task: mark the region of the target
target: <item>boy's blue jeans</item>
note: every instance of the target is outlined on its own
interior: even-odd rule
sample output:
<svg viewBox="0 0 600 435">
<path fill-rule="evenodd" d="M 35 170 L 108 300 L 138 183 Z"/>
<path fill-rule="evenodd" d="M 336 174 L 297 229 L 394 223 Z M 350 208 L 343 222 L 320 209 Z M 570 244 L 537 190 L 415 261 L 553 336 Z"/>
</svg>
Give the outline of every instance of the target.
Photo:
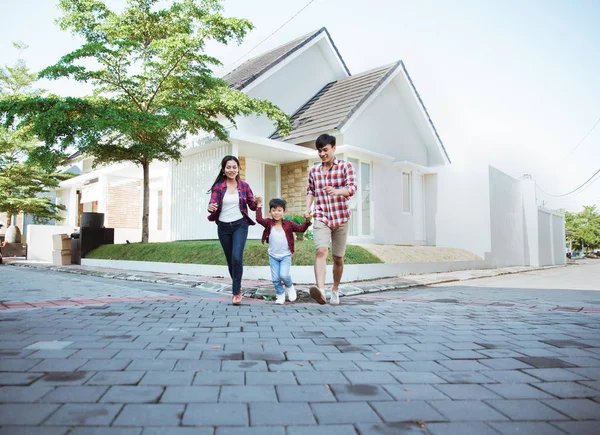
<svg viewBox="0 0 600 435">
<path fill-rule="evenodd" d="M 292 255 L 288 255 L 281 258 L 276 258 L 272 256 L 269 256 L 270 267 L 271 271 L 272 281 L 274 285 L 277 296 L 286 293 L 282 285 L 282 280 L 286 287 L 290 288 L 293 284 L 290 272 L 292 259 Z"/>
</svg>

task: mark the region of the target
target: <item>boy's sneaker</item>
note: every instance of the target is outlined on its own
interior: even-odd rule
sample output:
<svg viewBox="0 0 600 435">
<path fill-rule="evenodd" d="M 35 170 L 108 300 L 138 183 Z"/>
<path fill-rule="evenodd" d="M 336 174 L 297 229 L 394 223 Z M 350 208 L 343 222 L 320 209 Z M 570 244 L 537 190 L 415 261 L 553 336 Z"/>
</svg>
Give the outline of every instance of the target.
<svg viewBox="0 0 600 435">
<path fill-rule="evenodd" d="M 310 296 L 318 303 L 322 305 L 327 303 L 326 302 L 326 301 L 324 293 L 322 290 L 315 286 L 311 286 L 313 287 L 310 287 L 309 292 Z"/>
<path fill-rule="evenodd" d="M 285 302 L 285 293 L 276 296 L 276 300 L 275 303 L 281 305 L 283 305 Z"/>
<path fill-rule="evenodd" d="M 339 294 L 336 290 L 336 292 L 332 291 L 330 299 L 330 304 L 333 305 L 339 305 L 340 303 Z"/>
<path fill-rule="evenodd" d="M 286 288 L 288 299 L 290 302 L 294 302 L 297 298 L 297 293 L 293 285 L 288 288 Z"/>
</svg>

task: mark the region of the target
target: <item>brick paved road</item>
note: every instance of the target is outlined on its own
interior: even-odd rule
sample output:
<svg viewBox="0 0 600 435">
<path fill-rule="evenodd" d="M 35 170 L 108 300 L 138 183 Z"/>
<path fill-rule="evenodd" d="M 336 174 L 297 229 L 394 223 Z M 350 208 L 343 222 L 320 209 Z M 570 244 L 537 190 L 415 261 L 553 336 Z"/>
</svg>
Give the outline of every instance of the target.
<svg viewBox="0 0 600 435">
<path fill-rule="evenodd" d="M 126 285 L 147 292 L 188 296 L 181 301 L 143 301 L 76 307 L 0 311 L 0 435 L 42 434 L 47 435 L 122 435 L 335 434 L 596 434 L 600 433 L 600 315 L 505 307 L 479 306 L 452 302 L 450 288 L 440 289 L 445 296 L 436 302 L 408 302 L 398 299 L 407 295 L 432 294 L 434 288 L 388 293 L 389 300 L 380 299 L 383 295 L 345 298 L 341 307 L 298 304 L 281 307 L 253 300 L 238 308 L 215 294 L 135 283 Z M 488 290 L 471 282 L 469 289 L 483 297 Z"/>
</svg>

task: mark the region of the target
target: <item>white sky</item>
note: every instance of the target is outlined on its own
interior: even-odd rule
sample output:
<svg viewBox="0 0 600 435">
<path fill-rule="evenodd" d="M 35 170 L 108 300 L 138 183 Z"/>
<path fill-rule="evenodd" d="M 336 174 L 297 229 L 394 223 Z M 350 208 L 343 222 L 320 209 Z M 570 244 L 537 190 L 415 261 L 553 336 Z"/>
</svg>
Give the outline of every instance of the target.
<svg viewBox="0 0 600 435">
<path fill-rule="evenodd" d="M 565 158 L 600 117 L 600 2 L 596 0 L 418 0 L 316 0 L 297 17 L 252 53 L 250 57 L 323 26 L 327 27 L 351 72 L 356 73 L 398 60 L 404 61 L 454 163 L 483 158 L 516 178 L 530 172 L 544 191 L 560 195 L 576 188 L 600 168 L 600 124 L 572 154 Z M 12 64 L 18 56 L 10 41 L 22 41 L 30 45 L 24 56 L 32 69 L 37 70 L 54 63 L 63 55 L 78 47 L 81 41 L 58 28 L 53 21 L 59 14 L 54 0 L 0 0 L 2 4 L 0 20 L 0 64 Z M 241 46 L 211 46 L 209 50 L 228 66 L 275 30 L 310 0 L 225 0 L 226 15 L 250 19 L 257 26 Z M 582 205 L 600 204 L 600 181 L 578 194 L 559 200 L 553 200 L 539 192 L 547 207 L 578 211 Z M 45 82 L 42 86 L 58 94 L 83 94 L 86 90 L 74 82 Z M 107 0 L 116 10 L 124 5 L 125 0 Z"/>
</svg>

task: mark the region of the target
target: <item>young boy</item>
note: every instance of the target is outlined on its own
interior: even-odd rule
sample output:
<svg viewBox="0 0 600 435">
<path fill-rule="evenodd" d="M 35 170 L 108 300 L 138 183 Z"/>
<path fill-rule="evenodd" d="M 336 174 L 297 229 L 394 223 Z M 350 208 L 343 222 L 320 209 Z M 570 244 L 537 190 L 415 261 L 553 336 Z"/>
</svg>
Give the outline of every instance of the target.
<svg viewBox="0 0 600 435">
<path fill-rule="evenodd" d="M 292 256 L 294 252 L 294 232 L 303 233 L 307 230 L 310 225 L 310 217 L 305 218 L 305 221 L 301 226 L 289 220 L 283 218 L 286 208 L 286 201 L 282 199 L 277 198 L 269 200 L 269 206 L 271 218 L 262 218 L 261 198 L 256 198 L 257 203 L 256 218 L 257 222 L 265 228 L 262 237 L 262 244 L 266 241 L 269 245 L 268 249 L 272 280 L 277 294 L 276 300 L 276 304 L 284 304 L 286 292 L 287 291 L 289 302 L 295 301 L 297 296 L 290 273 Z M 285 286 L 285 291 L 282 285 L 282 280 Z"/>
</svg>

